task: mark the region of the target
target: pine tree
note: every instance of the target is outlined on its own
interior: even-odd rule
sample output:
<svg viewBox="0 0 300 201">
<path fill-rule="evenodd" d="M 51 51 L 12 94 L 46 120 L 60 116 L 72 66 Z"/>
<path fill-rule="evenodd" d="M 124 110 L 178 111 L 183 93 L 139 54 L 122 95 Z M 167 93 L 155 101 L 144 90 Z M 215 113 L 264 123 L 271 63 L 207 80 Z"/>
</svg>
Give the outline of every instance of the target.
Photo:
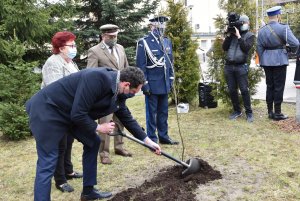
<svg viewBox="0 0 300 201">
<path fill-rule="evenodd" d="M 225 57 L 225 53 L 222 48 L 223 38 L 225 37 L 225 33 L 227 20 L 220 15 L 215 18 L 215 25 L 217 29 L 217 39 L 219 36 L 219 40 L 216 40 L 213 45 L 214 53 L 209 59 L 209 67 L 208 71 L 210 77 L 219 82 L 218 91 L 214 91 L 214 95 L 229 107 L 233 106 L 232 105 L 230 99 L 224 74 Z M 220 0 L 219 3 L 220 8 L 224 10 L 228 13 L 229 12 L 235 12 L 240 15 L 244 14 L 248 16 L 250 20 L 250 28 L 255 28 L 255 11 L 255 6 L 253 1 L 241 0 L 230 0 L 226 1 L 224 0 Z M 250 95 L 254 95 L 256 92 L 256 84 L 260 81 L 263 74 L 262 69 L 258 68 L 249 68 L 248 79 Z M 255 50 L 255 43 L 253 47 L 249 52 L 248 63 L 250 67 L 250 62 Z"/>
<path fill-rule="evenodd" d="M 99 29 L 101 25 L 108 24 L 114 24 L 120 27 L 121 31 L 118 36 L 118 43 L 124 46 L 129 62 L 131 65 L 135 64 L 134 57 L 135 59 L 135 49 L 137 40 L 145 34 L 144 30 L 140 28 L 142 24 L 149 14 L 153 13 L 157 6 L 158 0 L 125 0 L 121 1 L 117 0 L 83 0 L 78 6 L 78 11 L 80 14 L 78 20 L 76 21 L 76 25 L 79 31 L 76 34 L 81 42 L 80 47 L 82 51 L 86 51 L 92 46 L 96 45 L 99 41 L 100 30 Z"/>
<path fill-rule="evenodd" d="M 6 63 L 9 52 L 6 52 L 4 41 L 9 42 L 12 38 L 17 37 L 20 42 L 24 43 L 25 53 L 22 58 L 26 61 L 40 61 L 42 64 L 50 54 L 49 47 L 45 44 L 49 44 L 54 33 L 63 29 L 64 28 L 70 28 L 72 23 L 70 20 L 72 11 L 72 1 L 70 0 L 61 1 L 58 3 L 50 3 L 46 0 L 1 0 L 0 7 L 0 63 Z"/>
<path fill-rule="evenodd" d="M 6 64 L 0 62 L 0 84 L 1 88 L 0 93 L 0 129 L 4 136 L 12 140 L 16 140 L 23 139 L 31 135 L 29 131 L 28 122 L 28 117 L 25 111 L 24 106 L 25 102 L 37 91 L 40 85 L 40 76 L 32 72 L 33 67 L 37 65 L 37 62 L 29 63 L 25 63 L 22 58 L 25 53 L 25 46 L 16 36 L 8 42 L 2 44 L 6 53 L 5 62 Z"/>
<path fill-rule="evenodd" d="M 285 18 L 283 22 L 289 24 L 290 27 L 295 36 L 299 39 L 300 39 L 300 3 L 292 3 L 294 4 L 289 4 L 285 5 L 284 9 L 290 10 L 289 11 L 289 13 L 285 13 L 284 19 Z"/>
<path fill-rule="evenodd" d="M 198 46 L 197 42 L 191 39 L 192 33 L 192 29 L 190 25 L 187 20 L 187 11 L 182 3 L 177 3 L 173 0 L 168 0 L 168 7 L 167 14 L 170 18 L 167 24 L 166 32 L 167 36 L 171 39 L 173 46 L 174 65 L 175 75 L 175 89 L 177 92 L 177 96 L 178 102 L 182 102 L 191 103 L 197 96 L 197 88 L 199 80 L 199 68 L 200 66 L 196 50 Z M 173 98 L 174 101 L 174 95 Z"/>
</svg>

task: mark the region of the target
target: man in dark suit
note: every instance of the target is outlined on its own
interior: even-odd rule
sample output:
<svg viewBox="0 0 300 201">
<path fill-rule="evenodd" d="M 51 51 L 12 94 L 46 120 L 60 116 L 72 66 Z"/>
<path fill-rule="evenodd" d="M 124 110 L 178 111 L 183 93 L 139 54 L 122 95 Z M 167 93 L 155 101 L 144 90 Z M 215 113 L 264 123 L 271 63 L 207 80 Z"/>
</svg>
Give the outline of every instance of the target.
<svg viewBox="0 0 300 201">
<path fill-rule="evenodd" d="M 142 89 L 145 96 L 146 111 L 147 136 L 157 143 L 158 139 L 160 143 L 173 145 L 178 143 L 170 138 L 168 134 L 168 94 L 171 90 L 174 78 L 174 74 L 172 66 L 173 58 L 171 40 L 164 36 L 164 31 L 168 17 L 161 16 L 149 20 L 151 32 L 146 36 L 138 41 L 136 57 L 136 65 L 143 70 L 147 81 L 145 85 Z M 157 138 L 156 131 L 157 130 L 158 137 Z"/>
<path fill-rule="evenodd" d="M 141 88 L 145 81 L 143 73 L 140 69 L 133 67 L 129 67 L 119 71 L 115 71 L 105 68 L 96 68 L 86 69 L 63 78 L 47 86 L 34 95 L 26 104 L 26 110 L 29 116 L 30 128 L 36 141 L 36 145 L 38 157 L 34 190 L 34 201 L 49 201 L 51 190 L 51 179 L 54 173 L 57 161 L 58 153 L 58 144 L 65 133 L 71 134 L 79 141 L 83 144 L 83 191 L 81 194 L 81 200 L 94 200 L 102 198 L 107 198 L 113 195 L 109 192 L 100 192 L 93 187 L 97 184 L 97 157 L 100 143 L 100 139 L 96 132 L 107 133 L 113 133 L 115 123 L 111 122 L 101 124 L 97 124 L 95 120 L 112 113 L 116 115 L 125 127 L 137 138 L 143 141 L 156 149 L 156 153 L 160 155 L 160 147 L 148 138 L 143 130 L 132 116 L 125 103 L 127 97 L 138 92 Z"/>
</svg>

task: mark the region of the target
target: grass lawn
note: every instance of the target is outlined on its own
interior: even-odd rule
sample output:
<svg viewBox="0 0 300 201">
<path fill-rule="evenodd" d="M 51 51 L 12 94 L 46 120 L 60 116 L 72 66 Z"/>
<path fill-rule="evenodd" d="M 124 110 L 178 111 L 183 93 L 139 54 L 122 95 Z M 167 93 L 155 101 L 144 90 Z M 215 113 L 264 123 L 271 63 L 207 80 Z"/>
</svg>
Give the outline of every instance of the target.
<svg viewBox="0 0 300 201">
<path fill-rule="evenodd" d="M 300 200 L 300 169 L 299 150 L 300 140 L 299 133 L 282 131 L 274 122 L 267 119 L 266 104 L 262 102 L 257 105 L 253 106 L 255 119 L 253 123 L 247 123 L 244 115 L 236 121 L 228 120 L 229 111 L 221 105 L 214 109 L 205 109 L 190 105 L 190 112 L 186 114 L 179 114 L 180 127 L 185 147 L 184 160 L 194 157 L 198 157 L 206 161 L 223 175 L 223 179 L 214 181 L 204 185 L 200 185 L 197 191 L 197 200 L 214 201 L 218 200 L 285 201 Z M 145 148 L 125 138 L 125 147 L 134 154 L 132 158 L 126 158 L 115 155 L 112 150 L 111 157 L 113 164 L 108 166 L 98 165 L 98 188 L 104 191 L 112 191 L 116 193 L 128 188 L 141 185 L 145 180 L 149 179 L 163 167 L 175 165 L 173 161 L 161 156 L 157 156 Z M 18 201 L 33 200 L 33 188 L 36 158 L 35 142 L 33 138 L 18 142 L 10 142 L 0 139 L 0 200 L 7 201 Z M 70 184 L 76 189 L 73 193 L 61 193 L 52 184 L 52 200 L 79 200 L 82 187 L 82 180 L 70 180 Z M 145 127 L 144 102 L 143 96 L 137 96 L 128 101 L 128 105 L 137 121 Z M 169 107 L 169 135 L 174 139 L 180 141 L 176 118 L 175 107 Z M 76 141 L 73 147 L 73 161 L 75 170 L 82 171 L 81 163 L 82 145 Z M 163 150 L 178 158 L 182 158 L 182 143 L 177 146 L 162 145 Z M 295 104 L 284 104 L 282 110 L 291 117 L 295 115 Z"/>
</svg>

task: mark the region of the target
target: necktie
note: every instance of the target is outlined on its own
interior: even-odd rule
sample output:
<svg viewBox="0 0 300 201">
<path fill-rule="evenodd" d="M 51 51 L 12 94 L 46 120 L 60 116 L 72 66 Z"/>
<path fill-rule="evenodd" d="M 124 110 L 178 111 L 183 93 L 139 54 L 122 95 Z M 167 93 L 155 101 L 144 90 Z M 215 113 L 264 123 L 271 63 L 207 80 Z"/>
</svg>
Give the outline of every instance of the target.
<svg viewBox="0 0 300 201">
<path fill-rule="evenodd" d="M 111 55 L 117 62 L 117 59 L 114 54 L 113 47 L 109 47 L 109 48 L 111 51 Z"/>
</svg>

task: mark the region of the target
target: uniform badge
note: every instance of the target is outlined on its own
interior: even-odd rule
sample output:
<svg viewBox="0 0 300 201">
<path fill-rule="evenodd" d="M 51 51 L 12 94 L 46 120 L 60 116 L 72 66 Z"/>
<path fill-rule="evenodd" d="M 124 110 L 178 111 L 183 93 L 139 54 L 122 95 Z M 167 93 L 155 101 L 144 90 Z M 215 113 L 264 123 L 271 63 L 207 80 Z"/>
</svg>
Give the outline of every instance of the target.
<svg viewBox="0 0 300 201">
<path fill-rule="evenodd" d="M 170 49 L 172 49 L 168 46 L 167 48 L 166 46 L 166 51 L 169 55 L 170 52 Z"/>
</svg>

